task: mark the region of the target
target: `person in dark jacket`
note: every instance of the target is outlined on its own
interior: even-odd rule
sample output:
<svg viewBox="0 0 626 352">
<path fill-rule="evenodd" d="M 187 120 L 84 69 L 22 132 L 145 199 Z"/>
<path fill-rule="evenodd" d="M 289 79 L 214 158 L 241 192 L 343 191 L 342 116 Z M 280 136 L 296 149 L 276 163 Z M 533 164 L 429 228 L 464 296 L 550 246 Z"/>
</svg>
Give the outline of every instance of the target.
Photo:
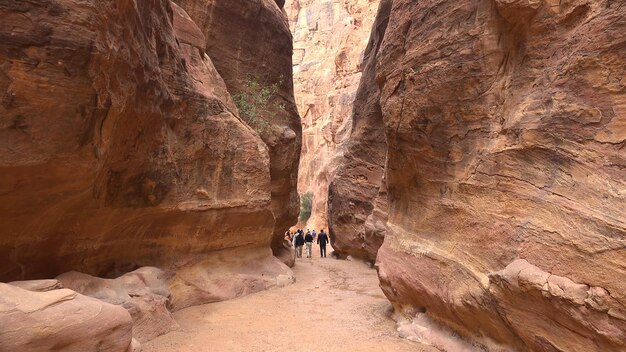
<svg viewBox="0 0 626 352">
<path fill-rule="evenodd" d="M 298 231 L 295 236 L 294 241 L 295 246 L 296 250 L 296 254 L 297 258 L 301 258 L 302 256 L 302 249 L 305 243 L 303 235 L 301 231 Z"/>
<path fill-rule="evenodd" d="M 326 245 L 329 241 L 329 239 L 327 235 L 322 228 L 321 230 L 317 237 L 317 244 L 319 245 L 320 249 L 320 253 L 321 257 L 326 257 Z"/>
<path fill-rule="evenodd" d="M 312 249 L 313 237 L 310 232 L 307 232 L 305 237 L 304 238 L 307 248 L 307 258 L 312 258 Z"/>
</svg>

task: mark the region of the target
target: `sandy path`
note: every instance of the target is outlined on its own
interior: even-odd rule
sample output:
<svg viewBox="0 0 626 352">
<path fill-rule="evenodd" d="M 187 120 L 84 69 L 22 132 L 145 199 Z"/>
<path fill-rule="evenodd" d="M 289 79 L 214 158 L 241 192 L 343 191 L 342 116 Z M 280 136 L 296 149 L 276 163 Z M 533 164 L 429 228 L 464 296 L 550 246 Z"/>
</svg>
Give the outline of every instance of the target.
<svg viewBox="0 0 626 352">
<path fill-rule="evenodd" d="M 436 351 L 435 349 L 399 338 L 394 323 L 384 314 L 389 305 L 379 287 L 375 270 L 368 268 L 364 263 L 314 257 L 316 258 L 299 260 L 293 270 L 298 282 L 288 287 L 266 291 L 229 301 L 187 308 L 173 314 L 181 327 L 181 331 L 169 333 L 143 345 L 143 352 L 188 351 L 291 351 L 362 351 L 369 352 Z"/>
</svg>

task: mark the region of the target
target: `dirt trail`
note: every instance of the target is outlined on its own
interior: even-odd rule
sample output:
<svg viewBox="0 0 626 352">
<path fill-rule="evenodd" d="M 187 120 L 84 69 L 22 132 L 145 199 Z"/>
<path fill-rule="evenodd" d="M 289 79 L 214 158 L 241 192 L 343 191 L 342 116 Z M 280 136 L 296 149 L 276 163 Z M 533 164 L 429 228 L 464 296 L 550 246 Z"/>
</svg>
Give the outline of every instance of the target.
<svg viewBox="0 0 626 352">
<path fill-rule="evenodd" d="M 143 345 L 143 352 L 224 351 L 359 351 L 369 352 L 436 351 L 438 350 L 399 338 L 394 323 L 385 315 L 389 305 L 379 288 L 376 272 L 363 263 L 316 257 L 298 260 L 294 270 L 298 282 L 288 287 L 266 291 L 229 301 L 187 308 L 174 314 L 182 330 L 170 333 Z"/>
</svg>

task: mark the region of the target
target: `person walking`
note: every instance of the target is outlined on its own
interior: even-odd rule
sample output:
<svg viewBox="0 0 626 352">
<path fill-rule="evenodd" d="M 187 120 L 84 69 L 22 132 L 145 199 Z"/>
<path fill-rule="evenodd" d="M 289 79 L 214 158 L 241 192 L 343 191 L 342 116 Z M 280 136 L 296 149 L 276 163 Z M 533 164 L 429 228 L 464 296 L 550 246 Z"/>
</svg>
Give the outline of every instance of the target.
<svg viewBox="0 0 626 352">
<path fill-rule="evenodd" d="M 307 233 L 304 239 L 305 242 L 307 247 L 307 258 L 312 258 L 312 249 L 313 237 L 310 232 L 307 232 Z"/>
<path fill-rule="evenodd" d="M 294 240 L 295 247 L 296 249 L 296 254 L 297 258 L 302 258 L 302 249 L 305 242 L 301 231 L 300 231 L 296 233 Z"/>
<path fill-rule="evenodd" d="M 316 230 L 314 228 L 312 231 L 313 240 L 315 241 L 317 236 Z"/>
<path fill-rule="evenodd" d="M 322 228 L 317 238 L 317 244 L 319 245 L 320 249 L 320 256 L 325 258 L 326 256 L 326 245 L 329 241 L 329 239 L 327 235 L 324 231 Z"/>
</svg>

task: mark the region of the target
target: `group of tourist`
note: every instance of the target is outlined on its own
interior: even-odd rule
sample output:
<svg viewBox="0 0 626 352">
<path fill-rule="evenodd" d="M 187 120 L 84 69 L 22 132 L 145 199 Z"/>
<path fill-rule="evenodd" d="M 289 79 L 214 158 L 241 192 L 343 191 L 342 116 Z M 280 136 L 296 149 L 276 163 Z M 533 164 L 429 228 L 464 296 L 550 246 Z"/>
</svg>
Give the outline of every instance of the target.
<svg viewBox="0 0 626 352">
<path fill-rule="evenodd" d="M 311 232 L 308 228 L 305 233 L 302 229 L 298 229 L 295 233 L 288 231 L 285 234 L 285 239 L 291 243 L 295 247 L 296 257 L 298 258 L 302 258 L 302 254 L 303 248 L 306 245 L 307 258 L 312 258 L 312 247 L 314 240 L 319 245 L 320 251 L 320 257 L 326 257 L 326 244 L 329 243 L 329 238 L 322 228 L 318 235 L 314 228 Z"/>
</svg>

